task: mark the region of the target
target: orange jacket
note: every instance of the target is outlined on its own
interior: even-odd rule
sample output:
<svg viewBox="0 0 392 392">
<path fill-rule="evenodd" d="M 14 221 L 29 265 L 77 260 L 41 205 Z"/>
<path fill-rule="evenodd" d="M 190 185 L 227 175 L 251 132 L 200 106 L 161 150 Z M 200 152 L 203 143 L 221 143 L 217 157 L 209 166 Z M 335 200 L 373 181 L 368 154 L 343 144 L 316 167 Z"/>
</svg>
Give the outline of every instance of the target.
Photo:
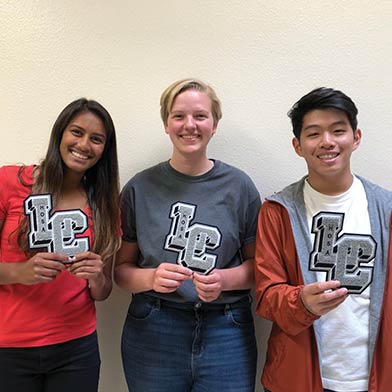
<svg viewBox="0 0 392 392">
<path fill-rule="evenodd" d="M 289 217 L 287 210 L 281 204 L 270 201 L 265 201 L 260 211 L 258 230 L 256 241 L 255 272 L 257 303 L 256 312 L 261 316 L 274 322 L 268 344 L 267 358 L 262 377 L 262 384 L 273 392 L 323 392 L 316 339 L 313 327 L 313 323 L 318 317 L 307 311 L 302 304 L 299 294 L 304 284 Z M 390 286 L 392 282 L 391 269 L 388 264 L 384 293 L 378 332 L 370 371 L 368 392 L 392 392 L 392 290 Z"/>
</svg>

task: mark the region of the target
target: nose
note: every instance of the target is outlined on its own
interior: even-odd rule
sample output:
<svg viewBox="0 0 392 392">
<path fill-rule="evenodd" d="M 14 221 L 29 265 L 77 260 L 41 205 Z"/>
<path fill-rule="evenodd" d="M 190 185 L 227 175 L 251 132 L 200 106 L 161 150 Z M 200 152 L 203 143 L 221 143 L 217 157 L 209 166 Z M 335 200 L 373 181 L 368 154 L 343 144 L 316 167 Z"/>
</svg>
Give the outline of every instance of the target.
<svg viewBox="0 0 392 392">
<path fill-rule="evenodd" d="M 88 137 L 88 135 L 84 135 L 83 137 L 79 138 L 78 142 L 78 146 L 80 149 L 85 151 L 89 149 L 90 147 L 90 141 Z"/>
<path fill-rule="evenodd" d="M 188 129 L 194 129 L 195 127 L 195 123 L 194 119 L 192 115 L 190 115 L 186 117 L 185 127 Z"/>
<path fill-rule="evenodd" d="M 334 139 L 333 135 L 329 132 L 323 132 L 322 134 L 321 141 L 320 143 L 322 147 L 327 148 L 332 147 L 334 143 Z"/>
</svg>

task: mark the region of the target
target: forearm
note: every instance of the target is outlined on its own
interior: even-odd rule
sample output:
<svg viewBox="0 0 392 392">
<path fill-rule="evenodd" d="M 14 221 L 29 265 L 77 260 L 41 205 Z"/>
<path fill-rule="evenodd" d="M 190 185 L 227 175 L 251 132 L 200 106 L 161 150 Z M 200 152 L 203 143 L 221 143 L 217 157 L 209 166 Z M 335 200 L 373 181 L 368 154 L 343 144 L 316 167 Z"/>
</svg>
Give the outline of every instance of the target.
<svg viewBox="0 0 392 392">
<path fill-rule="evenodd" d="M 89 279 L 88 282 L 91 297 L 97 301 L 102 301 L 106 299 L 110 294 L 112 290 L 112 260 L 108 260 L 102 269 L 100 273 L 96 275 L 93 279 Z"/>
<path fill-rule="evenodd" d="M 226 291 L 239 290 L 249 289 L 253 287 L 254 279 L 254 274 L 253 259 L 247 259 L 240 265 L 236 267 L 224 269 L 220 270 L 223 280 L 223 284 L 222 291 Z"/>
<path fill-rule="evenodd" d="M 272 321 L 278 325 L 286 334 L 294 336 L 311 326 L 318 317 L 313 315 L 304 307 L 300 295 L 303 285 L 299 276 L 289 276 L 287 271 L 277 258 L 268 257 L 267 249 L 264 248 L 262 252 L 256 251 L 255 274 L 256 313 L 264 318 Z"/>
<path fill-rule="evenodd" d="M 257 299 L 256 304 L 256 312 L 261 316 L 276 323 L 283 331 L 289 335 L 295 336 L 311 326 L 315 320 L 319 318 L 319 317 L 309 312 L 304 306 L 300 297 L 300 293 L 303 286 L 294 286 L 283 283 L 278 283 L 267 287 L 261 296 L 260 291 L 256 288 L 256 295 Z"/>
<path fill-rule="evenodd" d="M 289 216 L 287 210 L 282 206 L 276 203 L 266 201 L 260 211 L 258 228 L 256 240 L 255 267 L 256 313 L 265 318 L 272 321 L 282 330 L 289 335 L 294 336 L 311 326 L 317 317 L 311 314 L 304 306 L 300 296 L 301 290 L 304 285 L 295 244 L 293 233 L 291 229 Z"/>
<path fill-rule="evenodd" d="M 102 301 L 106 299 L 110 294 L 112 290 L 112 280 L 104 275 L 103 273 L 100 278 L 90 282 L 89 283 L 90 296 L 96 301 Z"/>
<path fill-rule="evenodd" d="M 21 263 L 14 263 L 0 262 L 0 285 L 21 283 L 20 282 L 20 277 L 19 279 L 20 272 L 22 265 Z"/>
<path fill-rule="evenodd" d="M 153 289 L 153 284 L 155 269 L 153 268 L 141 268 L 134 264 L 130 263 L 123 263 L 116 266 L 114 272 L 114 279 L 117 285 L 123 289 L 129 292 L 134 293 L 138 293 L 148 291 Z"/>
</svg>

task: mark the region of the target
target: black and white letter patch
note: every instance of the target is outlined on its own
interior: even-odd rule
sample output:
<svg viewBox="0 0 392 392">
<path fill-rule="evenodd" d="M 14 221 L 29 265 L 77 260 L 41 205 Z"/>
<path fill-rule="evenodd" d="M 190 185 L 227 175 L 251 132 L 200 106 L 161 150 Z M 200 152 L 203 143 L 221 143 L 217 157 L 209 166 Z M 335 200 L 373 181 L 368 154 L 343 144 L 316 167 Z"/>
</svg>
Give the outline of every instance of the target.
<svg viewBox="0 0 392 392">
<path fill-rule="evenodd" d="M 90 250 L 89 237 L 75 237 L 76 234 L 84 232 L 88 226 L 88 219 L 85 213 L 80 210 L 73 210 L 57 211 L 51 215 L 50 214 L 52 207 L 52 199 L 50 194 L 38 194 L 29 196 L 24 203 L 24 208 L 25 214 L 29 216 L 30 230 L 28 237 L 28 241 L 30 249 L 43 248 L 47 248 L 49 252 L 53 252 L 65 254 L 71 257 L 78 253 Z"/>
<path fill-rule="evenodd" d="M 170 251 L 174 251 L 179 253 L 177 263 L 193 270 L 207 275 L 215 266 L 217 256 L 206 252 L 208 249 L 212 250 L 219 247 L 221 239 L 221 234 L 217 227 L 195 223 L 190 226 L 190 222 L 194 218 L 196 206 L 178 202 L 171 207 L 170 217 L 172 221 L 170 233 L 167 235 L 164 248 Z"/>
<path fill-rule="evenodd" d="M 313 217 L 312 226 L 312 231 L 315 235 L 313 250 L 310 255 L 309 265 L 309 269 L 313 271 L 325 271 L 327 274 L 326 280 L 339 280 L 342 287 L 346 287 L 351 294 L 360 294 L 372 283 L 374 266 L 368 265 L 375 258 L 377 245 L 374 239 L 371 235 L 352 234 L 346 233 L 338 237 L 343 228 L 344 214 L 342 213 L 321 212 Z"/>
</svg>

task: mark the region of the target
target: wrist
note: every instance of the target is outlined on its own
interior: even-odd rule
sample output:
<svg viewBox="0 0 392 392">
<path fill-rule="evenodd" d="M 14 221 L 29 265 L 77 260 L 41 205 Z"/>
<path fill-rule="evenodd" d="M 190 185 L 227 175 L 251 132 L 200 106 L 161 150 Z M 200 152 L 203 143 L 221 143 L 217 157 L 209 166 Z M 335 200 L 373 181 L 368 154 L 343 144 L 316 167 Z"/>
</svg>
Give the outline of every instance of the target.
<svg viewBox="0 0 392 392">
<path fill-rule="evenodd" d="M 145 272 L 145 277 L 144 282 L 145 290 L 143 291 L 155 290 L 155 277 L 157 269 L 158 268 L 149 268 L 144 270 Z"/>
<path fill-rule="evenodd" d="M 220 279 L 219 278 L 220 282 L 221 291 L 226 291 L 230 290 L 230 287 L 228 287 L 229 283 L 228 274 L 229 274 L 228 269 L 216 269 L 216 273 L 219 275 Z"/>
<path fill-rule="evenodd" d="M 25 284 L 23 277 L 23 268 L 25 263 L 9 263 L 8 274 L 8 278 L 7 280 L 12 284 Z"/>
<path fill-rule="evenodd" d="M 104 273 L 101 272 L 96 276 L 94 278 L 88 279 L 88 283 L 90 288 L 100 288 L 106 285 L 106 278 L 104 274 Z"/>
<path fill-rule="evenodd" d="M 304 300 L 303 295 L 303 288 L 301 288 L 299 298 L 300 296 L 300 301 L 302 305 L 305 310 L 306 311 L 311 315 L 316 317 L 320 317 L 321 316 L 313 312 L 311 308 L 306 303 Z"/>
</svg>

